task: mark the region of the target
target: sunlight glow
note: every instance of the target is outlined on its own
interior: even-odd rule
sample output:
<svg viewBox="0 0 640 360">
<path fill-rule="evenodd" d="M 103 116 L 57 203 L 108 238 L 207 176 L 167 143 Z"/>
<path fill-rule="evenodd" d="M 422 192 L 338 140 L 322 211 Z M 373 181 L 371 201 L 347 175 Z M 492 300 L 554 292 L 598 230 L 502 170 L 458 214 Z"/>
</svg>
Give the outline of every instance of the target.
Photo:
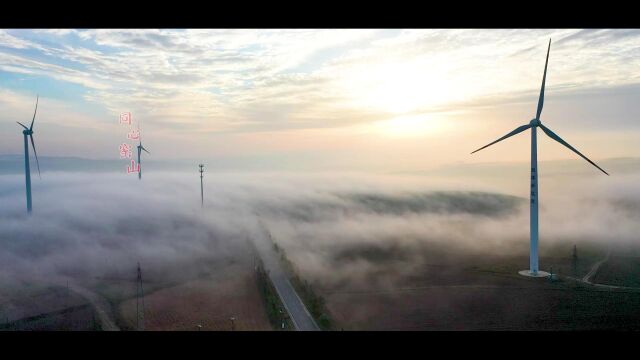
<svg viewBox="0 0 640 360">
<path fill-rule="evenodd" d="M 433 59 L 420 59 L 409 62 L 392 62 L 377 64 L 372 64 L 355 69 L 345 76 L 345 88 L 358 107 L 376 109 L 398 115 L 424 108 L 441 105 L 458 100 L 458 95 L 455 90 L 455 85 L 448 74 L 447 65 Z"/>
<path fill-rule="evenodd" d="M 400 116 L 387 120 L 376 122 L 373 125 L 377 132 L 385 136 L 400 137 L 416 137 L 432 135 L 440 133 L 444 131 L 449 127 L 445 119 L 435 117 L 426 115 L 409 115 L 407 116 Z"/>
</svg>

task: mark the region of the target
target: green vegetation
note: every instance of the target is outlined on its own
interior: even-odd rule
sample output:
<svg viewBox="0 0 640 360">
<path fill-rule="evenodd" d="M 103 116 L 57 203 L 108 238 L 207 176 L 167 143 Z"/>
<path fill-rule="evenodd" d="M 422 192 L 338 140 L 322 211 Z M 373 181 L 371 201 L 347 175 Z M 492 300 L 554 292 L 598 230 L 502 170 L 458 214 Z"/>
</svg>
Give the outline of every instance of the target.
<svg viewBox="0 0 640 360">
<path fill-rule="evenodd" d="M 313 287 L 305 280 L 301 280 L 298 275 L 294 275 L 291 280 L 292 284 L 319 327 L 323 330 L 333 330 L 333 322 L 331 318 L 328 314 L 328 310 L 326 307 L 324 298 L 314 292 Z"/>
<path fill-rule="evenodd" d="M 293 263 L 287 258 L 284 250 L 279 247 L 274 242 L 274 247 L 279 254 L 285 269 L 288 273 L 292 284 L 296 292 L 300 297 L 314 319 L 317 325 L 323 330 L 334 330 L 334 323 L 327 308 L 324 298 L 315 292 L 311 284 L 304 280 L 299 276 Z"/>
<path fill-rule="evenodd" d="M 261 263 L 259 263 L 256 268 L 258 288 L 266 310 L 269 321 L 273 328 L 273 329 L 283 331 L 293 330 L 294 328 L 293 324 L 276 291 Z"/>
<path fill-rule="evenodd" d="M 608 261 L 602 264 L 598 271 L 592 279 L 593 282 L 608 285 L 630 287 L 640 287 L 640 258 L 636 257 L 620 256 L 616 256 L 612 255 Z"/>
</svg>

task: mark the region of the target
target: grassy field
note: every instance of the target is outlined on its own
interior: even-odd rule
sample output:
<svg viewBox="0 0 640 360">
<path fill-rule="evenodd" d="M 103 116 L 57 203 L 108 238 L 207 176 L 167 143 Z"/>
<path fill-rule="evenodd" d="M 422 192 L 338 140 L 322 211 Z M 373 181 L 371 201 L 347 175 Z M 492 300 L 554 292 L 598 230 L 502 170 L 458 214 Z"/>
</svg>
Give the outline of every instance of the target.
<svg viewBox="0 0 640 360">
<path fill-rule="evenodd" d="M 602 264 L 598 271 L 594 276 L 592 280 L 594 283 L 618 286 L 631 287 L 640 287 L 640 257 L 620 256 L 612 255 L 608 261 Z"/>
<path fill-rule="evenodd" d="M 557 282 L 542 278 L 529 278 L 518 275 L 518 271 L 527 268 L 529 256 L 488 256 L 480 258 L 448 258 L 446 262 L 424 264 L 416 271 L 409 274 L 393 271 L 393 266 L 385 269 L 384 274 L 396 274 L 382 280 L 380 273 L 366 281 L 360 280 L 335 286 L 325 286 L 317 289 L 323 296 L 337 328 L 348 330 L 614 330 L 640 330 L 640 291 L 610 290 L 582 284 L 564 277 L 574 275 L 571 243 L 553 248 L 545 248 L 540 258 L 541 269 L 561 275 Z M 613 257 L 597 273 L 595 281 L 614 285 L 637 286 L 640 273 L 640 258 Z M 604 246 L 581 244 L 578 248 L 577 277 L 583 277 L 595 262 L 605 257 L 607 250 Z"/>
<path fill-rule="evenodd" d="M 456 276 L 451 279 L 452 285 L 426 285 L 394 289 L 328 293 L 328 305 L 340 327 L 351 330 L 574 330 L 619 329 L 640 330 L 640 292 L 599 290 L 589 286 L 578 285 L 574 282 L 550 282 L 545 279 L 529 279 L 485 273 L 474 277 L 473 284 L 457 285 Z"/>
</svg>

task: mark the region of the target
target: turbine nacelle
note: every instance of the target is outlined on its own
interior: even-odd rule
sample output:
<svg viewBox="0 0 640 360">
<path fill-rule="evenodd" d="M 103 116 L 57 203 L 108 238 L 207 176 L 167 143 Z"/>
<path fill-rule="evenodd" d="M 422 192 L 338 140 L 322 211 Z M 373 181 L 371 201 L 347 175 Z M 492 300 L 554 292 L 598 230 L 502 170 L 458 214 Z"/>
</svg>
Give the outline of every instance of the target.
<svg viewBox="0 0 640 360">
<path fill-rule="evenodd" d="M 535 118 L 530 121 L 529 126 L 534 127 L 540 126 L 541 124 L 540 120 Z"/>
<path fill-rule="evenodd" d="M 23 129 L 24 127 L 23 134 L 28 136 L 33 134 L 33 132 L 32 128 L 30 128 L 19 122 L 15 122 L 18 123 Z M 33 125 L 34 124 L 30 125 L 33 126 Z"/>
</svg>

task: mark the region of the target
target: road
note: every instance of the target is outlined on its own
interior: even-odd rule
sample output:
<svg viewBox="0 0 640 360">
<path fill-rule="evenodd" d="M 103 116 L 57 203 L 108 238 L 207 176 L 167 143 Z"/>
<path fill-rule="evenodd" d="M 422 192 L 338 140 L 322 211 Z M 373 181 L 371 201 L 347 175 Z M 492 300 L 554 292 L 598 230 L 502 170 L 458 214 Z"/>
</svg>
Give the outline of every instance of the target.
<svg viewBox="0 0 640 360">
<path fill-rule="evenodd" d="M 278 255 L 273 248 L 273 244 L 268 234 L 261 238 L 253 240 L 259 255 L 280 298 L 296 330 L 301 331 L 319 331 L 319 328 L 312 317 L 290 282 L 287 275 L 283 269 Z"/>
</svg>

